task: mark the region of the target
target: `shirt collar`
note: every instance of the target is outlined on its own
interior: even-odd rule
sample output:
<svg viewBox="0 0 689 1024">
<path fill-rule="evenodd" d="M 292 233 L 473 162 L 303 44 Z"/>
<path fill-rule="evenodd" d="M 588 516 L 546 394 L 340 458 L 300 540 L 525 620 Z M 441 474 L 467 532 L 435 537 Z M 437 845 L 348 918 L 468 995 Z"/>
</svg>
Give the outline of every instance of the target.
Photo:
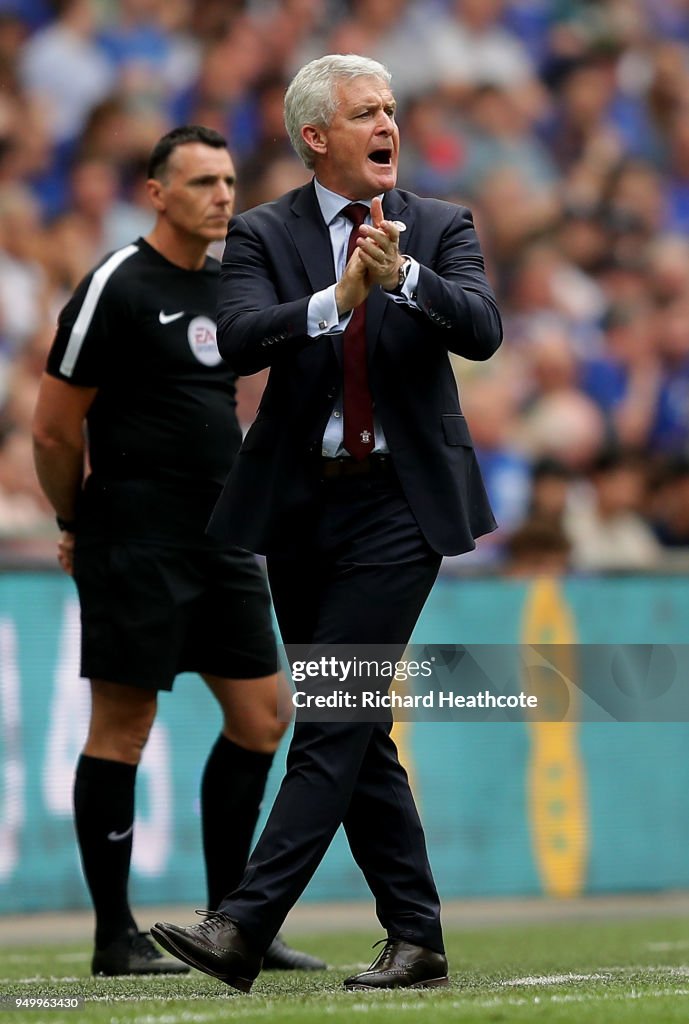
<svg viewBox="0 0 689 1024">
<path fill-rule="evenodd" d="M 351 204 L 352 200 L 346 198 L 326 188 L 320 184 L 318 180 L 314 177 L 314 182 L 316 194 L 320 209 L 326 225 L 329 226 L 342 211 L 347 206 Z M 359 201 L 370 210 L 372 199 Z M 379 198 L 383 199 L 383 192 Z"/>
</svg>

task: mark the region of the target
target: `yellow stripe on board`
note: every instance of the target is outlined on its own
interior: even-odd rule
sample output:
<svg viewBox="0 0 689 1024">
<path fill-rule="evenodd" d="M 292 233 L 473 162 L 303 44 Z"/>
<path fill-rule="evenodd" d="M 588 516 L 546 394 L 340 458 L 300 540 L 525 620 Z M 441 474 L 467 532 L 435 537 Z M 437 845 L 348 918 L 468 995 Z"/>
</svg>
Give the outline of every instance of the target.
<svg viewBox="0 0 689 1024">
<path fill-rule="evenodd" d="M 410 786 L 414 795 L 415 800 L 418 804 L 418 795 L 416 791 L 416 777 L 414 767 L 414 761 L 410 744 L 411 730 L 411 722 L 407 721 L 401 721 L 396 719 L 393 725 L 391 736 L 397 748 L 399 760 L 406 771 L 409 779 Z"/>
<path fill-rule="evenodd" d="M 393 724 L 391 732 L 391 737 L 397 748 L 399 761 L 406 771 L 415 800 L 417 800 L 415 767 L 414 760 L 410 743 L 412 722 L 405 720 L 400 720 L 393 710 Z M 395 682 L 394 686 L 397 693 L 404 695 L 412 692 L 407 677 L 406 679 Z"/>
<path fill-rule="evenodd" d="M 568 691 L 569 711 L 564 721 L 545 722 L 536 720 L 537 713 L 527 723 L 531 745 L 527 776 L 527 804 L 535 858 L 544 892 L 551 896 L 572 897 L 581 892 L 585 884 L 589 847 L 589 824 L 583 761 L 579 751 L 576 715 L 580 691 L 568 681 L 576 682 L 573 648 L 577 638 L 574 621 L 558 580 L 550 577 L 541 577 L 533 581 L 526 596 L 522 620 L 522 643 L 562 645 L 560 649 L 550 648 L 545 659 L 533 651 L 533 667 L 524 669 L 524 689 L 539 696 L 539 704 L 546 700 L 549 692 L 548 679 L 552 682 L 554 672 L 542 670 L 549 663 L 559 674 Z"/>
</svg>

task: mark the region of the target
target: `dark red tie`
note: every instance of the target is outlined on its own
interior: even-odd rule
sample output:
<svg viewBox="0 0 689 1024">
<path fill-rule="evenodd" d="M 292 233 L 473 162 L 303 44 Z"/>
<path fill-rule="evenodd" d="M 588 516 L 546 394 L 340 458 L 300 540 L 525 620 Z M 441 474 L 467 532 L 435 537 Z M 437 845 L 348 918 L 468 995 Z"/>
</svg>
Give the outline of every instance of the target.
<svg viewBox="0 0 689 1024">
<path fill-rule="evenodd" d="M 350 321 L 344 333 L 343 360 L 343 388 L 344 446 L 354 459 L 361 460 L 374 449 L 373 400 L 369 389 L 366 341 L 366 302 L 353 309 Z M 353 203 L 343 209 L 342 214 L 354 223 L 348 241 L 346 258 L 348 262 L 354 250 L 360 227 L 370 210 L 362 203 Z"/>
</svg>

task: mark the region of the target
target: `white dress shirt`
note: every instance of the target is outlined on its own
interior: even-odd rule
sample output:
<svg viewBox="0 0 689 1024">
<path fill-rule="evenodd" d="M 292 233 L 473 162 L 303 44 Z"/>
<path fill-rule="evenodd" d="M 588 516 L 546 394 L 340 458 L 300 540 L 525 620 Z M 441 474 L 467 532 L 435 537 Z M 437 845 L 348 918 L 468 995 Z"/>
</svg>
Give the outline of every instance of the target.
<svg viewBox="0 0 689 1024">
<path fill-rule="evenodd" d="M 349 237 L 353 224 L 342 212 L 352 201 L 327 189 L 315 180 L 316 195 L 322 215 L 329 231 L 336 278 L 338 282 L 344 273 Z M 340 318 L 338 314 L 335 296 L 336 283 L 313 294 L 309 302 L 307 313 L 307 334 L 314 338 L 324 335 L 334 335 L 344 333 L 353 313 L 349 311 Z M 343 443 L 342 389 L 339 394 L 324 434 L 322 450 L 323 457 L 336 457 L 348 454 Z M 410 268 L 400 294 L 393 294 L 384 290 L 384 294 L 392 301 L 418 308 L 415 300 L 420 269 L 417 261 L 409 256 Z M 374 452 L 387 453 L 388 449 L 382 428 L 375 411 L 374 404 Z M 366 200 L 361 202 L 370 209 L 372 200 Z M 364 223 L 371 224 L 369 215 Z"/>
</svg>

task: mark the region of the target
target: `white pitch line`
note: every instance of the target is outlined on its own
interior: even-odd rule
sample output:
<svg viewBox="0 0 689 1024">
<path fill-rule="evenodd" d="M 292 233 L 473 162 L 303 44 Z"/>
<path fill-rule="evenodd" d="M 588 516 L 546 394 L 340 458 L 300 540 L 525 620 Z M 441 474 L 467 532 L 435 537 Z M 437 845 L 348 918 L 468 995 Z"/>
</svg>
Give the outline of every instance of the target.
<svg viewBox="0 0 689 1024">
<path fill-rule="evenodd" d="M 0 983 L 7 984 L 38 985 L 44 985 L 48 983 L 59 985 L 64 984 L 82 984 L 88 979 L 77 977 L 49 976 L 32 976 L 24 978 L 0 978 Z"/>
<path fill-rule="evenodd" d="M 638 973 L 661 974 L 667 974 L 672 977 L 683 978 L 689 978 L 689 966 L 663 965 L 647 965 L 631 965 L 620 967 L 609 968 L 610 971 L 616 973 Z"/>
<path fill-rule="evenodd" d="M 499 983 L 501 987 L 536 986 L 546 986 L 563 985 L 572 982 L 609 981 L 614 975 L 639 973 L 660 974 L 665 974 L 671 977 L 684 978 L 689 977 L 689 967 L 679 967 L 672 965 L 627 965 L 608 967 L 605 971 L 582 974 L 572 973 L 535 976 L 528 976 L 504 980 Z"/>
<path fill-rule="evenodd" d="M 660 989 L 612 993 L 601 993 L 589 996 L 582 994 L 554 994 L 548 997 L 551 1002 L 558 1003 L 583 1002 L 590 1000 L 598 1001 L 641 1000 L 648 997 L 653 998 L 663 998 L 689 995 L 689 989 Z"/>
<path fill-rule="evenodd" d="M 186 1011 L 178 1014 L 150 1015 L 138 1016 L 131 1019 L 137 1024 L 183 1024 L 196 1024 L 203 1024 L 203 1022 L 217 1020 L 218 1016 L 217 1013 L 195 1013 Z M 117 1024 L 124 1024 L 125 1019 L 117 1022 Z"/>
<path fill-rule="evenodd" d="M 545 986 L 566 984 L 570 982 L 609 980 L 612 974 L 608 973 L 598 973 L 582 974 L 569 973 L 540 976 L 530 976 L 502 981 L 501 986 L 513 987 L 522 986 Z"/>
<path fill-rule="evenodd" d="M 104 994 L 100 995 L 84 995 L 84 1002 L 124 1003 L 159 1002 L 168 1002 L 182 999 L 189 1001 L 205 1001 L 209 999 L 221 999 L 225 998 L 224 994 L 219 994 L 215 996 L 210 993 L 192 993 L 186 994 L 177 992 L 173 994 L 167 993 L 152 993 L 144 996 L 123 994 L 115 995 Z M 227 996 L 229 1000 L 235 998 L 234 992 L 228 989 Z"/>
</svg>

